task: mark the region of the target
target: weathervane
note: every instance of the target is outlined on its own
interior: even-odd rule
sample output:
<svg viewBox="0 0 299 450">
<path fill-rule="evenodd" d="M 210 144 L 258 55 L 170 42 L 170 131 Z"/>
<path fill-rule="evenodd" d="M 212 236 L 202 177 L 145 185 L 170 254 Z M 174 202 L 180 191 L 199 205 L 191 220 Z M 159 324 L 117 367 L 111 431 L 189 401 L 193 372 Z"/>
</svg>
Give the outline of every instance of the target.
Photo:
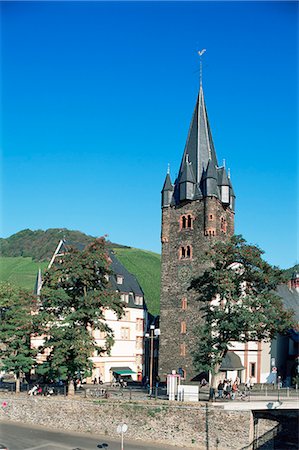
<svg viewBox="0 0 299 450">
<path fill-rule="evenodd" d="M 206 51 L 206 49 L 202 49 L 201 51 L 198 51 L 198 54 L 200 58 L 200 86 L 202 86 L 202 56 Z"/>
</svg>

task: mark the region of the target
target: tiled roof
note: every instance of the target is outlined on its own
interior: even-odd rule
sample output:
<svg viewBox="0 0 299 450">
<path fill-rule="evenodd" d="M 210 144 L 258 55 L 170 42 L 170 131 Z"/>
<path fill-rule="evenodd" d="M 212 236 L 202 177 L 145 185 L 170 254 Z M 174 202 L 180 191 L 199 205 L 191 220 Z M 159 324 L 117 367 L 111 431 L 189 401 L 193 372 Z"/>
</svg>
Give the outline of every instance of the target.
<svg viewBox="0 0 299 450">
<path fill-rule="evenodd" d="M 299 294 L 297 290 L 292 288 L 289 288 L 286 284 L 278 285 L 277 292 L 282 299 L 284 305 L 287 310 L 293 310 L 294 312 L 295 319 L 298 323 L 299 321 Z"/>
</svg>

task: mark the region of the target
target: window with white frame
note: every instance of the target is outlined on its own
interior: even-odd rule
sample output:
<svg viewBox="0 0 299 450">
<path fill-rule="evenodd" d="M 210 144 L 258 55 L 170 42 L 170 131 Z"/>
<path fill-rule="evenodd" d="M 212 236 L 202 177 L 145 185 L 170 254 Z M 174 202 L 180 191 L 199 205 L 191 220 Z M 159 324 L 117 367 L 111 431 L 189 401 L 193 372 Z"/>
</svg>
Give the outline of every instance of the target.
<svg viewBox="0 0 299 450">
<path fill-rule="evenodd" d="M 121 330 L 121 339 L 125 340 L 129 340 L 130 338 L 130 328 L 124 327 L 122 327 Z"/>
<path fill-rule="evenodd" d="M 136 331 L 143 332 L 143 323 L 144 323 L 143 319 L 139 318 L 137 318 L 136 321 Z"/>
<path fill-rule="evenodd" d="M 143 338 L 141 337 L 137 337 L 136 340 L 136 349 L 141 350 L 143 347 Z"/>
<path fill-rule="evenodd" d="M 123 293 L 121 295 L 121 301 L 127 303 L 129 303 L 129 294 Z"/>
<path fill-rule="evenodd" d="M 143 362 L 143 355 L 136 355 L 136 365 L 140 367 L 142 366 Z"/>
</svg>

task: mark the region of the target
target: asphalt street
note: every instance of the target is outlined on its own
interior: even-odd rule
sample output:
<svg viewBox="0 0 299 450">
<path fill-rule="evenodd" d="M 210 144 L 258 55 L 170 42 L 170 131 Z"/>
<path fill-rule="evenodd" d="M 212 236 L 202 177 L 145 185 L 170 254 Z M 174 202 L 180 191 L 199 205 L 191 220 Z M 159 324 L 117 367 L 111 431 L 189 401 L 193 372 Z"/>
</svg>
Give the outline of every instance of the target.
<svg viewBox="0 0 299 450">
<path fill-rule="evenodd" d="M 101 448 L 109 450 L 121 450 L 120 438 L 116 440 L 110 438 L 98 436 L 98 437 L 76 433 L 55 432 L 45 428 L 21 425 L 11 422 L 0 422 L 0 444 L 6 445 L 9 450 L 96 450 Z M 178 447 L 158 445 L 147 443 L 127 441 L 124 434 L 124 450 L 156 450 L 177 449 Z M 186 447 L 184 450 L 188 450 Z"/>
</svg>

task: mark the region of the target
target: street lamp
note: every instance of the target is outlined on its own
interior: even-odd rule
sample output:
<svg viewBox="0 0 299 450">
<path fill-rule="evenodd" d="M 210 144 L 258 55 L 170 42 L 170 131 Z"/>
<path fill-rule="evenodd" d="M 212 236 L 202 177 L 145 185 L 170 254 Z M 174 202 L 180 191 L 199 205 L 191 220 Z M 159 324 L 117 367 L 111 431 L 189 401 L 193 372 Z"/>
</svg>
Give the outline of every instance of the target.
<svg viewBox="0 0 299 450">
<path fill-rule="evenodd" d="M 145 338 L 150 339 L 150 365 L 149 376 L 150 390 L 149 394 L 152 395 L 153 389 L 153 370 L 154 350 L 154 338 L 158 338 L 160 334 L 160 329 L 155 327 L 154 323 L 151 326 L 150 324 L 150 333 L 145 333 Z"/>
</svg>

